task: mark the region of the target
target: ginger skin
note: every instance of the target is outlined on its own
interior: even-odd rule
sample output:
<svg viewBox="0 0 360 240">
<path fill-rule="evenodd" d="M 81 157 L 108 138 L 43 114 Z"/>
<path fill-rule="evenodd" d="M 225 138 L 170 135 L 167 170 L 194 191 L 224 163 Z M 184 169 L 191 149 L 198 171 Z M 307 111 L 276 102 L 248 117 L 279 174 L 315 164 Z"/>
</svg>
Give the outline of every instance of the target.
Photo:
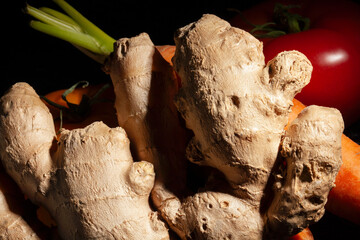
<svg viewBox="0 0 360 240">
<path fill-rule="evenodd" d="M 295 51 L 281 53 L 265 66 L 261 43 L 244 31 L 232 28 L 229 24 L 211 15 L 205 15 L 202 19 L 179 30 L 175 39 L 177 46 L 173 61 L 175 68 L 182 80 L 182 85 L 175 99 L 175 105 L 186 121 L 186 126 L 193 131 L 194 136 L 187 148 L 187 157 L 195 163 L 204 166 L 210 166 L 220 171 L 226 177 L 215 180 L 197 193 L 177 194 L 174 186 L 173 181 L 183 184 L 186 172 L 181 157 L 183 141 L 176 147 L 172 139 L 181 140 L 186 136 L 177 122 L 177 116 L 173 109 L 172 99 L 177 91 L 166 63 L 160 57 L 147 34 L 118 40 L 106 68 L 113 81 L 116 97 L 116 107 L 119 124 L 128 132 L 136 160 L 145 160 L 154 163 L 157 179 L 151 195 L 156 207 L 172 229 L 181 239 L 260 239 L 277 235 L 285 238 L 306 227 L 310 221 L 299 218 L 310 209 L 296 209 L 297 205 L 291 205 L 285 215 L 295 212 L 293 225 L 283 233 L 279 229 L 285 222 L 278 223 L 271 218 L 270 214 L 281 215 L 277 207 L 286 204 L 280 201 L 279 206 L 271 202 L 279 195 L 274 193 L 268 187 L 278 163 L 279 152 L 293 97 L 309 82 L 312 69 L 311 64 L 303 54 Z M 322 126 L 334 124 L 319 118 L 314 123 L 321 132 Z M 333 184 L 336 167 L 329 172 L 328 187 Z M 320 217 L 324 211 L 321 203 L 312 214 Z M 341 123 L 334 125 L 334 136 L 341 135 Z M 334 114 L 334 118 L 341 122 L 341 116 Z M 337 141 L 334 146 L 327 146 L 324 148 L 340 147 Z M 339 163 L 339 157 L 335 156 L 332 160 Z M 269 205 L 273 206 L 271 214 L 268 210 Z M 308 187 L 317 182 L 309 182 Z M 334 110 L 324 109 L 330 112 Z"/>
<path fill-rule="evenodd" d="M 130 143 L 124 130 L 120 127 L 111 129 L 101 122 L 96 122 L 83 129 L 63 130 L 57 144 L 53 121 L 49 111 L 34 90 L 27 83 L 17 83 L 0 99 L 0 134 L 4 137 L 0 143 L 1 159 L 7 172 L 21 188 L 24 193 L 35 203 L 44 206 L 56 220 L 61 238 L 66 239 L 169 239 L 168 231 L 163 222 L 158 219 L 158 214 L 152 211 L 148 201 L 155 177 L 153 165 L 147 162 L 133 162 L 129 147 Z"/>
<path fill-rule="evenodd" d="M 285 139 L 302 139 L 304 158 L 287 158 L 288 173 L 276 171 L 276 167 L 281 163 L 283 157 L 278 154 L 294 96 L 309 82 L 312 69 L 311 63 L 304 55 L 296 51 L 282 52 L 265 66 L 262 50 L 262 44 L 248 33 L 232 27 L 226 22 L 213 15 L 204 15 L 201 19 L 178 30 L 175 35 L 176 51 L 173 60 L 174 66 L 182 81 L 182 85 L 175 99 L 175 104 L 186 121 L 186 125 L 195 134 L 187 149 L 187 156 L 193 162 L 202 166 L 210 166 L 220 171 L 226 180 L 216 179 L 221 183 L 210 185 L 197 194 L 182 199 L 168 197 L 161 206 L 160 211 L 171 227 L 183 239 L 241 239 L 286 238 L 297 233 L 319 219 L 323 214 L 327 195 L 333 184 L 341 163 L 340 140 L 343 129 L 343 121 L 340 113 L 334 109 L 314 107 L 306 111 L 318 114 L 304 114 L 308 117 L 299 117 L 298 123 L 305 128 L 304 133 L 290 131 Z M 294 192 L 288 193 L 295 199 L 290 203 L 283 200 L 284 194 L 293 183 L 305 184 L 298 180 L 298 172 L 292 173 L 293 166 L 308 165 L 313 165 L 314 174 L 304 186 L 295 189 L 308 198 L 298 200 Z M 273 175 L 283 178 L 289 177 L 284 184 L 285 190 L 272 191 Z M 302 208 L 297 205 L 307 201 L 311 202 Z M 327 138 L 336 139 L 331 145 L 327 143 Z M 319 142 L 319 145 L 310 148 L 313 141 Z M 309 131 L 308 121 L 316 131 Z M 317 165 L 330 166 L 324 170 Z M 320 185 L 326 185 L 325 189 L 319 190 Z M 280 184 L 275 181 L 275 188 Z M 327 153 L 336 151 L 333 155 Z M 328 138 L 323 137 L 328 133 Z M 332 116 L 329 120 L 328 114 Z"/>
<path fill-rule="evenodd" d="M 186 121 L 187 127 L 193 130 L 195 135 L 189 148 L 190 158 L 198 164 L 211 166 L 221 171 L 242 197 L 257 201 L 262 197 L 264 189 L 260 186 L 265 186 L 278 153 L 278 149 L 294 96 L 309 82 L 312 69 L 311 64 L 303 54 L 294 51 L 281 53 L 265 67 L 262 49 L 262 43 L 245 31 L 232 27 L 226 22 L 212 15 L 206 15 L 197 22 L 178 30 L 175 40 L 177 47 L 173 61 L 175 68 L 182 80 L 182 87 L 176 97 L 176 105 Z M 197 152 L 202 152 L 203 157 L 199 159 Z M 195 151 L 195 157 L 191 157 L 191 151 Z"/>
<path fill-rule="evenodd" d="M 24 218 L 26 213 L 26 206 L 23 194 L 21 192 L 16 185 L 12 180 L 3 170 L 1 166 L 0 167 L 0 235 L 0 239 L 7 239 L 11 240 L 13 239 L 34 240 L 38 240 L 43 239 L 48 235 L 47 230 L 34 216 L 27 216 L 26 215 L 27 219 Z"/>
<path fill-rule="evenodd" d="M 178 90 L 178 83 L 172 67 L 163 58 L 147 34 L 143 33 L 135 37 L 119 39 L 114 46 L 114 50 L 105 67 L 112 80 L 116 97 L 115 104 L 119 126 L 125 129 L 131 142 L 133 156 L 138 161 L 147 161 L 154 164 L 156 175 L 155 185 L 152 191 L 152 199 L 155 206 L 159 206 L 165 197 L 174 195 L 181 197 L 187 194 L 186 181 L 186 173 L 187 161 L 185 157 L 185 150 L 188 139 L 188 132 L 181 123 L 179 115 L 173 101 L 174 97 Z"/>
<path fill-rule="evenodd" d="M 336 109 L 314 106 L 309 106 L 303 110 L 295 120 L 290 125 L 282 142 L 281 150 L 281 154 L 286 160 L 287 168 L 284 176 L 277 177 L 274 185 L 275 191 L 275 195 L 267 214 L 268 233 L 277 233 L 277 237 L 289 233 L 293 235 L 299 232 L 304 228 L 297 223 L 301 222 L 307 225 L 317 222 L 323 215 L 325 211 L 325 206 L 329 192 L 335 186 L 334 180 L 341 166 L 342 161 L 341 148 L 341 136 L 344 126 L 340 112 Z"/>
</svg>

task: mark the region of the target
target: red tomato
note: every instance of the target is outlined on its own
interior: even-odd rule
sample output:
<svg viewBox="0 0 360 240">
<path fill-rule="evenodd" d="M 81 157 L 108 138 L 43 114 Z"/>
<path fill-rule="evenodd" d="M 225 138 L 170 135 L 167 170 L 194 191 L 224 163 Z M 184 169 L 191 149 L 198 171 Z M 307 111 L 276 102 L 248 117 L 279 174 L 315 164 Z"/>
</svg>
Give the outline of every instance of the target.
<svg viewBox="0 0 360 240">
<path fill-rule="evenodd" d="M 359 50 L 360 48 L 360 13 L 359 11 L 359 15 L 356 19 L 352 16 L 336 17 L 337 16 L 333 17 L 330 16 L 324 17 L 318 20 L 313 24 L 313 28 L 323 28 L 335 31 L 344 35 L 345 36 L 347 36 L 348 40 L 352 40 L 353 41 L 353 45 L 358 47 Z"/>
<path fill-rule="evenodd" d="M 353 44 L 360 48 L 360 4 L 356 3 L 353 1 L 341 1 L 341 2 L 333 0 L 318 0 L 303 10 L 303 14 L 311 19 L 311 28 L 323 28 L 335 31 L 342 34 L 351 40 L 353 40 Z"/>
<path fill-rule="evenodd" d="M 310 19 L 310 30 L 294 34 L 290 34 L 273 39 L 261 39 L 264 43 L 264 53 L 267 61 L 274 57 L 278 53 L 285 50 L 297 50 L 305 54 L 312 63 L 314 68 L 312 77 L 310 82 L 297 97 L 301 101 L 307 105 L 314 104 L 338 108 L 343 115 L 347 127 L 360 119 L 360 69 L 358 65 L 360 61 L 360 5 L 353 1 L 319 0 L 305 0 L 300 2 L 300 8 L 290 10 Z M 257 24 L 262 24 L 272 21 L 271 10 L 274 5 L 275 0 L 267 0 L 249 9 L 244 11 L 243 14 L 249 20 Z M 246 27 L 249 32 L 249 26 L 244 25 L 239 15 L 231 21 L 232 25 L 242 28 Z M 286 5 L 290 3 L 297 4 L 292 0 L 280 0 L 279 2 Z"/>
<path fill-rule="evenodd" d="M 264 47 L 264 53 L 266 57 L 266 61 L 270 60 L 280 52 L 287 50 L 297 50 L 306 55 L 314 67 L 310 83 L 295 97 L 307 105 L 315 104 L 318 105 L 338 108 L 341 112 L 347 125 L 349 125 L 360 119 L 360 67 L 358 66 L 360 62 L 360 55 L 357 47 L 354 46 L 353 42 L 337 32 L 325 29 L 312 29 L 300 33 L 284 35 L 268 42 Z"/>
</svg>

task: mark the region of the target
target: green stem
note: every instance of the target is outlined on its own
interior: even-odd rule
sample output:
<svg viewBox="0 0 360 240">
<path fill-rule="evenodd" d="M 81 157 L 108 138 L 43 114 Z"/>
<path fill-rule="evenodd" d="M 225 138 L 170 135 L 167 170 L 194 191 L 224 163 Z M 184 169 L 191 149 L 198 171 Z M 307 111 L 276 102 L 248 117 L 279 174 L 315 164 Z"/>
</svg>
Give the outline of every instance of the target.
<svg viewBox="0 0 360 240">
<path fill-rule="evenodd" d="M 56 103 L 50 100 L 44 96 L 40 96 L 40 98 L 47 102 L 48 104 L 57 108 L 60 110 L 62 110 L 66 108 L 66 107 Z"/>
<path fill-rule="evenodd" d="M 26 9 L 28 14 L 39 20 L 45 24 L 52 25 L 50 26 L 55 26 L 64 30 L 72 31 L 76 31 L 80 32 L 82 31 L 80 27 L 75 23 L 76 24 L 69 24 L 69 22 L 62 19 L 56 17 L 39 9 L 37 9 L 29 5 L 27 5 Z"/>
<path fill-rule="evenodd" d="M 83 88 L 87 87 L 88 85 L 89 87 L 89 82 L 85 81 L 79 81 L 68 89 L 62 94 L 62 98 L 68 105 L 69 107 L 69 103 L 66 97 L 67 97 L 67 95 L 73 92 L 78 86 L 78 85 L 83 84 L 82 87 Z"/>
<path fill-rule="evenodd" d="M 34 20 L 30 22 L 30 26 L 36 30 L 58 38 L 79 46 L 83 47 L 95 53 L 102 54 L 104 54 L 104 51 L 100 48 L 95 39 L 88 35 L 78 32 L 72 31 L 68 31 L 64 29 L 54 26 L 46 24 L 42 22 Z"/>
<path fill-rule="evenodd" d="M 274 21 L 277 24 L 278 28 L 282 29 L 288 33 L 295 33 L 304 31 L 309 29 L 310 23 L 310 22 L 309 18 L 304 17 L 298 14 L 294 13 L 291 12 L 291 9 L 300 8 L 300 6 L 298 5 L 284 5 L 276 2 L 273 15 Z"/>
<path fill-rule="evenodd" d="M 243 19 L 245 23 L 253 27 L 250 33 L 257 38 L 261 39 L 262 38 L 274 38 L 291 33 L 295 33 L 303 31 L 308 30 L 310 26 L 310 19 L 297 14 L 290 11 L 295 8 L 301 7 L 297 5 L 284 5 L 276 2 L 274 9 L 272 22 L 268 22 L 260 25 L 256 25 L 252 23 L 247 19 L 244 16 L 240 10 L 234 9 L 227 9 L 230 11 L 234 11 L 239 14 L 239 16 Z"/>
<path fill-rule="evenodd" d="M 67 106 L 63 106 L 48 99 L 44 96 L 40 97 L 50 105 L 60 110 L 60 130 L 62 127 L 63 119 L 66 118 L 70 122 L 80 122 L 84 120 L 88 115 L 91 111 L 92 106 L 100 102 L 108 101 L 108 99 L 102 99 L 100 98 L 104 91 L 111 86 L 109 83 L 102 86 L 93 96 L 89 96 L 83 93 L 79 104 L 72 103 L 67 100 L 68 95 L 81 85 L 82 89 L 86 87 L 90 84 L 86 81 L 80 81 L 65 90 L 61 97 L 65 102 Z"/>
<path fill-rule="evenodd" d="M 113 44 L 116 40 L 114 39 L 105 33 L 99 28 L 87 19 L 64 0 L 52 0 L 57 4 L 76 22 L 82 27 L 85 32 L 92 36 L 104 45 L 104 49 L 106 49 L 110 50 L 109 53 L 113 51 Z"/>
<path fill-rule="evenodd" d="M 281 30 L 277 30 L 275 26 L 276 24 L 273 22 L 269 22 L 262 25 L 254 25 L 254 27 L 250 32 L 251 34 L 257 38 L 275 38 L 286 34 L 287 33 Z"/>
<path fill-rule="evenodd" d="M 33 20 L 29 23 L 31 27 L 39 31 L 66 41 L 74 45 L 88 56 L 98 62 L 103 63 L 105 58 L 113 51 L 113 45 L 116 40 L 106 34 L 102 30 L 92 23 L 66 2 L 63 0 L 53 0 L 59 7 L 63 9 L 66 14 L 60 12 L 56 10 L 45 7 L 37 9 L 29 5 L 27 5 L 25 9 L 27 13 L 37 19 L 38 21 Z"/>
<path fill-rule="evenodd" d="M 62 13 L 56 10 L 46 7 L 40 7 L 39 10 L 48 14 L 51 15 L 56 18 L 64 21 L 71 25 L 76 26 L 81 30 L 81 27 L 70 17 L 65 14 Z"/>
</svg>

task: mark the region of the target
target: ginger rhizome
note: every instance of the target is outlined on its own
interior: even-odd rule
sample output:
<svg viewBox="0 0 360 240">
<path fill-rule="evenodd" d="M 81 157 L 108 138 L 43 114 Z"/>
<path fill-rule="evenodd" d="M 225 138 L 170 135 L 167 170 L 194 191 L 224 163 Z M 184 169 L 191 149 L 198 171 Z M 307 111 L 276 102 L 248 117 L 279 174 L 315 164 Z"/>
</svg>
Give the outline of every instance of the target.
<svg viewBox="0 0 360 240">
<path fill-rule="evenodd" d="M 286 160 L 286 166 L 285 173 L 276 175 L 274 185 L 275 195 L 267 213 L 267 223 L 269 228 L 269 232 L 273 233 L 284 234 L 288 233 L 295 234 L 301 231 L 304 225 L 308 225 L 318 221 L 323 215 L 325 211 L 325 206 L 330 189 L 334 187 L 335 179 L 341 165 L 341 136 L 340 131 L 344 127 L 339 114 L 339 110 L 316 106 L 309 106 L 302 111 L 297 118 L 290 124 L 282 141 L 281 154 Z"/>
<path fill-rule="evenodd" d="M 116 100 L 115 106 L 119 123 L 129 134 L 134 155 L 137 159 L 153 162 L 158 176 L 151 196 L 154 204 L 173 231 L 182 239 L 259 239 L 276 235 L 285 238 L 297 233 L 322 216 L 327 195 L 334 182 L 334 178 L 341 163 L 341 157 L 338 151 L 329 159 L 315 148 L 296 149 L 305 153 L 311 151 L 317 158 L 297 158 L 279 154 L 283 139 L 291 139 L 311 145 L 311 141 L 323 142 L 323 135 L 306 132 L 286 135 L 284 131 L 294 96 L 310 81 L 312 65 L 304 55 L 296 51 L 282 52 L 265 66 L 261 43 L 244 31 L 230 27 L 228 23 L 212 15 L 205 15 L 202 19 L 183 28 L 176 33 L 176 51 L 173 63 L 182 81 L 179 93 L 167 62 L 163 61 L 147 34 L 118 40 L 106 66 L 114 85 Z M 180 194 L 189 172 L 184 164 L 181 148 L 187 135 L 181 128 L 177 114 L 173 109 L 173 96 L 176 106 L 194 135 L 186 149 L 188 159 L 201 166 L 209 166 L 217 170 L 207 185 L 196 193 L 190 191 L 185 194 Z M 296 120 L 305 126 L 310 123 L 318 133 L 326 133 L 334 139 L 339 140 L 343 128 L 341 115 L 334 109 L 312 107 L 317 114 Z M 297 176 L 305 167 L 318 173 L 310 176 L 303 185 L 312 190 L 302 195 L 304 188 L 296 189 L 287 186 L 297 181 L 301 184 L 305 179 Z M 295 199 L 283 213 L 285 191 L 278 191 L 279 186 L 297 193 L 291 194 Z M 339 141 L 335 141 L 333 145 L 320 145 L 326 149 L 340 149 Z M 326 179 L 326 187 L 319 192 L 317 179 Z M 287 161 L 287 169 L 279 168 L 282 159 Z M 313 204 L 302 208 L 297 205 L 307 201 Z M 290 221 L 284 220 L 283 216 L 291 217 Z M 296 199 L 298 194 L 305 199 Z M 176 181 L 181 187 L 173 186 Z M 326 115 L 334 116 L 330 120 Z M 320 166 L 326 166 L 326 172 Z M 181 142 L 174 144 L 174 139 Z"/>
<path fill-rule="evenodd" d="M 260 239 L 264 237 L 286 237 L 295 234 L 323 216 L 327 195 L 333 184 L 341 163 L 341 135 L 344 127 L 341 115 L 338 110 L 314 106 L 305 111 L 312 114 L 304 114 L 289 128 L 289 132 L 284 135 L 284 130 L 292 104 L 292 99 L 309 82 L 312 69 L 311 63 L 304 55 L 296 51 L 282 52 L 265 66 L 262 50 L 262 44 L 247 32 L 232 27 L 226 22 L 213 15 L 204 15 L 201 19 L 178 30 L 175 35 L 176 51 L 173 60 L 174 66 L 182 81 L 182 85 L 175 99 L 176 106 L 186 121 L 186 126 L 193 131 L 194 136 L 187 148 L 187 156 L 194 163 L 215 168 L 224 175 L 225 181 L 213 182 L 207 188 L 196 194 L 185 199 L 168 198 L 161 208 L 162 215 L 182 238 L 203 239 Z M 277 167 L 286 157 L 286 171 Z M 284 149 L 282 157 L 278 152 L 282 145 Z M 331 138 L 331 143 L 326 141 Z"/>
<path fill-rule="evenodd" d="M 259 188 L 259 184 L 265 186 L 276 158 L 283 130 L 288 118 L 294 96 L 309 82 L 312 68 L 310 63 L 305 56 L 298 52 L 283 52 L 265 66 L 261 43 L 248 33 L 236 28 L 230 28 L 228 23 L 210 15 L 206 15 L 196 23 L 187 26 L 179 30 L 176 37 L 177 49 L 174 58 L 175 69 L 181 77 L 183 85 L 176 99 L 176 105 L 184 117 L 188 127 L 192 129 L 195 135 L 189 148 L 196 156 L 200 151 L 203 157 L 189 157 L 199 164 L 212 166 L 220 170 L 231 184 L 236 186 L 238 194 L 251 200 L 257 200 L 262 197 L 264 189 Z"/>
<path fill-rule="evenodd" d="M 163 59 L 148 35 L 144 33 L 132 38 L 119 39 L 114 46 L 114 50 L 107 59 L 104 68 L 112 80 L 116 96 L 115 105 L 119 127 L 110 128 L 98 121 L 82 129 L 62 130 L 57 142 L 51 114 L 32 88 L 27 83 L 17 83 L 0 99 L 0 157 L 7 172 L 34 203 L 45 207 L 56 221 L 62 239 L 170 239 L 167 225 L 182 239 L 282 239 L 295 234 L 322 217 L 327 197 L 341 164 L 341 137 L 344 126 L 341 114 L 335 109 L 309 105 L 284 131 L 294 96 L 309 83 L 312 69 L 311 63 L 304 55 L 296 51 L 282 52 L 265 65 L 261 43 L 248 33 L 233 27 L 216 16 L 207 14 L 198 21 L 179 29 L 175 35 L 176 50 L 172 66 Z M 195 183 L 189 188 L 194 172 L 207 179 L 206 184 Z M 181 77 L 181 85 L 174 71 Z M 150 200 L 157 211 L 152 210 Z"/>
<path fill-rule="evenodd" d="M 152 194 L 152 200 L 157 207 L 164 197 L 171 193 L 181 197 L 187 194 L 186 183 L 186 175 L 187 161 L 185 157 L 185 150 L 189 134 L 180 121 L 180 117 L 174 104 L 173 99 L 179 88 L 178 81 L 172 68 L 169 63 L 165 61 L 151 40 L 148 34 L 143 33 L 135 37 L 119 39 L 114 46 L 114 50 L 105 68 L 112 80 L 116 97 L 115 104 L 119 126 L 125 129 L 130 139 L 134 158 L 138 161 L 147 161 L 154 164 L 157 176 Z"/>
<path fill-rule="evenodd" d="M 25 200 L 23 195 L 20 190 L 9 176 L 4 172 L 2 167 L 0 166 L 0 235 L 0 239 L 7 239 L 11 240 L 13 239 L 34 240 L 38 240 L 45 239 L 49 235 L 46 228 L 40 222 L 35 216 L 34 212 L 29 211 L 29 204 Z"/>
<path fill-rule="evenodd" d="M 101 122 L 96 122 L 83 129 L 67 130 L 62 131 L 57 143 L 52 116 L 47 108 L 33 89 L 27 83 L 17 83 L 0 100 L 0 133 L 3 138 L 0 144 L 1 160 L 7 172 L 34 203 L 45 206 L 57 223 L 60 236 L 65 239 L 169 239 L 168 231 L 163 222 L 158 219 L 158 214 L 151 209 L 149 203 L 149 195 L 154 183 L 155 176 L 153 165 L 148 162 L 133 162 L 129 147 L 130 143 L 124 130 L 120 127 L 110 128 Z"/>
</svg>

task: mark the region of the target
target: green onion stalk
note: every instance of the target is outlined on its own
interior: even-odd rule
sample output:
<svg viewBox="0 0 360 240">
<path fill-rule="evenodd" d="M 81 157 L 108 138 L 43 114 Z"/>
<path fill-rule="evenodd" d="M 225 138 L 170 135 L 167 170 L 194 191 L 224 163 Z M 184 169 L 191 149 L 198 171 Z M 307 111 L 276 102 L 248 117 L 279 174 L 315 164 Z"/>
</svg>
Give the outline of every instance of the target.
<svg viewBox="0 0 360 240">
<path fill-rule="evenodd" d="M 24 11 L 36 19 L 30 21 L 30 26 L 34 29 L 57 38 L 67 41 L 73 45 L 82 52 L 102 65 L 113 50 L 113 45 L 116 40 L 111 37 L 91 22 L 64 0 L 52 0 L 64 11 L 62 12 L 46 7 L 36 8 L 27 4 Z M 81 121 L 89 114 L 89 110 L 92 105 L 99 101 L 100 95 L 111 85 L 105 84 L 91 99 L 87 96 L 83 95 L 82 99 L 79 105 L 73 104 L 67 101 L 67 95 L 73 91 L 80 84 L 84 87 L 88 86 L 88 82 L 80 81 L 72 86 L 62 94 L 62 99 L 67 103 L 66 107 L 55 103 L 42 96 L 44 101 L 60 110 L 60 127 L 61 129 L 63 120 L 62 118 L 63 114 L 72 119 L 77 121 Z"/>
<path fill-rule="evenodd" d="M 73 45 L 89 57 L 102 64 L 106 58 L 113 50 L 113 45 L 116 40 L 101 30 L 101 29 L 91 22 L 64 0 L 53 0 L 65 13 L 46 7 L 36 8 L 27 4 L 25 8 L 25 12 L 35 18 L 37 20 L 31 20 L 30 25 L 32 28 L 41 32 L 66 41 Z"/>
</svg>

